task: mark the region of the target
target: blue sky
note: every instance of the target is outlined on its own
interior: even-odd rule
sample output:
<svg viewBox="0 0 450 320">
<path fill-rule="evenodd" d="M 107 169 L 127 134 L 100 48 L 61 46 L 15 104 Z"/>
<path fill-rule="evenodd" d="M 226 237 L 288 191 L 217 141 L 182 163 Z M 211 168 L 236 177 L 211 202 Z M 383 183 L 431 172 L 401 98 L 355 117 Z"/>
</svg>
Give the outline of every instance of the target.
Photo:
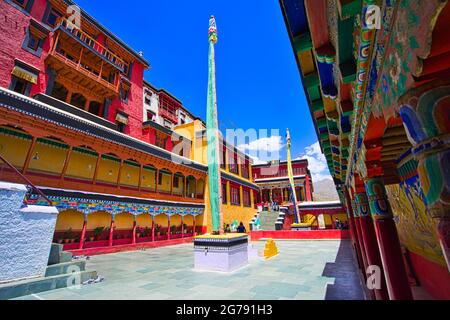
<svg viewBox="0 0 450 320">
<path fill-rule="evenodd" d="M 269 148 L 279 151 L 280 159 L 286 159 L 284 135 L 288 126 L 291 132 L 293 157 L 307 156 L 311 163 L 313 173 L 320 178 L 327 174 L 326 166 L 317 144 L 317 138 L 301 84 L 299 73 L 279 5 L 278 0 L 199 0 L 195 1 L 177 0 L 168 1 L 154 0 L 129 0 L 125 1 L 111 0 L 76 0 L 81 7 L 135 50 L 142 51 L 153 67 L 145 73 L 145 78 L 158 88 L 164 88 L 176 96 L 194 114 L 205 120 L 206 109 L 208 40 L 207 34 L 209 17 L 212 13 L 216 18 L 219 37 L 216 50 L 218 110 L 220 127 L 223 132 L 227 129 L 255 129 L 278 130 L 282 138 L 274 137 L 247 144 L 253 154 L 255 145 L 260 149 Z"/>
</svg>

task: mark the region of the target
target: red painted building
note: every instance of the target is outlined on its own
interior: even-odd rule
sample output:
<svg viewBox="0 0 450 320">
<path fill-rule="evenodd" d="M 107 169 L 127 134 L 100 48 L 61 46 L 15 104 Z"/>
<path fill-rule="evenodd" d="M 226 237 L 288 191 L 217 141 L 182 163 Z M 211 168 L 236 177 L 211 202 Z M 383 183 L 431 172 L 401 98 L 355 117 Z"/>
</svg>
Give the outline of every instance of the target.
<svg viewBox="0 0 450 320">
<path fill-rule="evenodd" d="M 265 164 L 252 166 L 253 178 L 255 183 L 259 185 L 261 190 L 259 202 L 270 202 L 274 201 L 286 205 L 292 202 L 292 194 L 288 174 L 287 161 L 276 161 Z M 310 172 L 308 168 L 308 160 L 296 160 L 292 162 L 295 185 L 295 190 L 298 202 L 309 201 L 313 201 L 313 186 Z"/>
</svg>

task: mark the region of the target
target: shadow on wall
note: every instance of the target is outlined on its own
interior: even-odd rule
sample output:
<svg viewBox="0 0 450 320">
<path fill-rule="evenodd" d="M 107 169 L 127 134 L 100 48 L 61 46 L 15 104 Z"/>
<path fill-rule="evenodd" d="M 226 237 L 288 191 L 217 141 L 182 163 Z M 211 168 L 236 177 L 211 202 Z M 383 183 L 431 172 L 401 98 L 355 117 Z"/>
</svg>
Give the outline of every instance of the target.
<svg viewBox="0 0 450 320">
<path fill-rule="evenodd" d="M 322 276 L 332 278 L 334 278 L 334 284 L 328 284 L 325 296 L 325 300 L 364 300 L 363 289 L 361 285 L 357 263 L 354 259 L 352 251 L 351 242 L 344 240 L 341 243 L 334 263 L 327 263 L 324 269 Z"/>
</svg>

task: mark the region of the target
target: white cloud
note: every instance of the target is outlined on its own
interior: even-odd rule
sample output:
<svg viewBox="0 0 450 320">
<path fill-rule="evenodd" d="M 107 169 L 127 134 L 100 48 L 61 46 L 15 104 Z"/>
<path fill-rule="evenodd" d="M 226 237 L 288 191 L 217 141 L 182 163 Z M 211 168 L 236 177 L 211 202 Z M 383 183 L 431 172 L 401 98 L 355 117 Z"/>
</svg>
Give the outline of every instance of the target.
<svg viewBox="0 0 450 320">
<path fill-rule="evenodd" d="M 237 147 L 239 149 L 244 151 L 246 150 L 250 151 L 267 152 L 276 152 L 281 150 L 284 146 L 281 136 L 273 136 L 269 137 L 266 137 L 251 141 L 250 143 L 246 144 L 242 144 Z"/>
<path fill-rule="evenodd" d="M 326 159 L 326 157 L 322 154 L 319 142 L 311 145 L 305 148 L 305 155 L 298 158 L 299 159 L 304 159 L 308 160 L 309 166 L 310 172 L 311 170 L 312 178 L 314 183 L 332 178 L 329 171 Z"/>
</svg>

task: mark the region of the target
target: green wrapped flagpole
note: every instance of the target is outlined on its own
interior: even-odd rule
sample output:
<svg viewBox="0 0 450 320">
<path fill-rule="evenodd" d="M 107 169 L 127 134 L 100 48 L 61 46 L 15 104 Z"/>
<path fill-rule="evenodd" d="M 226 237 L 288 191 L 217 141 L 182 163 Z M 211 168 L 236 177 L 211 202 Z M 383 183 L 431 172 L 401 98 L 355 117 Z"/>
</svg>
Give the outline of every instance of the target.
<svg viewBox="0 0 450 320">
<path fill-rule="evenodd" d="M 217 30 L 214 16 L 211 16 L 209 23 L 209 57 L 208 61 L 209 66 L 208 83 L 207 108 L 207 142 L 208 164 L 209 192 L 209 198 L 212 222 L 212 234 L 218 234 L 222 233 L 222 220 L 221 205 L 222 191 L 220 187 L 220 182 L 221 176 L 219 166 L 219 136 L 218 131 L 217 108 L 216 83 L 215 74 L 215 57 L 214 46 L 217 41 Z"/>
</svg>

